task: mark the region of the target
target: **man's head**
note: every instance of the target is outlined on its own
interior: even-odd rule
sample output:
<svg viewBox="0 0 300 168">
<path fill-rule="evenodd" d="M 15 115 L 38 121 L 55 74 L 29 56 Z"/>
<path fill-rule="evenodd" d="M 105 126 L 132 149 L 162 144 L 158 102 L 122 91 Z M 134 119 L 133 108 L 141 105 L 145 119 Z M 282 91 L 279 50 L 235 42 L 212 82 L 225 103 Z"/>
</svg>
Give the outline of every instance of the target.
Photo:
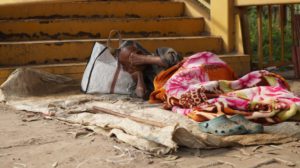
<svg viewBox="0 0 300 168">
<path fill-rule="evenodd" d="M 143 69 L 143 66 L 133 65 L 132 66 L 129 60 L 130 55 L 134 53 L 134 54 L 145 55 L 149 55 L 150 53 L 142 47 L 139 43 L 134 41 L 129 40 L 123 42 L 118 50 L 119 50 L 118 57 L 119 62 L 128 70 L 126 71 L 132 72 Z"/>
<path fill-rule="evenodd" d="M 137 42 L 136 41 L 129 40 L 125 41 L 124 41 L 119 48 L 121 52 L 122 50 L 126 55 L 129 54 L 133 52 L 137 54 L 145 55 L 149 55 L 150 53 Z"/>
</svg>

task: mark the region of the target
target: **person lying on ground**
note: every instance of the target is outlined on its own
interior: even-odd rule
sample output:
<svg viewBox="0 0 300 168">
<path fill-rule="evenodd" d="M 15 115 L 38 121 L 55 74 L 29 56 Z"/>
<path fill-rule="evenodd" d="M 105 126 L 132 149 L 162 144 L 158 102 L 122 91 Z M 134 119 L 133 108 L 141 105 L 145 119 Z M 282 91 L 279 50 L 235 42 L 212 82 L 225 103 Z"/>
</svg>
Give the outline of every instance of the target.
<svg viewBox="0 0 300 168">
<path fill-rule="evenodd" d="M 148 99 L 150 93 L 154 90 L 153 81 L 156 75 L 163 70 L 167 69 L 175 65 L 180 62 L 182 58 L 174 49 L 166 47 L 157 48 L 155 52 L 151 53 L 148 51 L 137 42 L 129 40 L 123 42 L 119 49 L 115 50 L 115 55 L 117 55 L 119 61 L 123 66 L 124 70 L 130 73 L 136 82 L 136 86 L 133 90 L 133 94 L 141 98 Z"/>
</svg>

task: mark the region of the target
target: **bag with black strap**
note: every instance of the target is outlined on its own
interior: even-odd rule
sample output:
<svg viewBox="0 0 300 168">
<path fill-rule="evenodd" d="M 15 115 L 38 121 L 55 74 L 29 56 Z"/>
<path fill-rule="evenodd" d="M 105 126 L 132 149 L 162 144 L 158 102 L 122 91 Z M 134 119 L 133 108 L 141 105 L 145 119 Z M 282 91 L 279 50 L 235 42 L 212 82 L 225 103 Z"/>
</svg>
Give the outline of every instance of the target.
<svg viewBox="0 0 300 168">
<path fill-rule="evenodd" d="M 122 42 L 122 38 L 120 32 L 115 30 L 112 30 L 109 35 L 106 46 L 100 43 L 96 42 L 93 48 L 92 53 L 90 57 L 84 72 L 81 83 L 81 90 L 86 93 L 92 94 L 93 93 L 102 93 L 106 94 L 110 93 L 110 94 L 114 93 L 119 94 L 131 94 L 131 91 L 135 84 L 135 83 L 131 75 L 123 69 L 119 61 L 118 62 L 118 57 L 111 54 L 111 38 L 114 33 L 118 34 L 119 42 L 119 47 Z"/>
</svg>

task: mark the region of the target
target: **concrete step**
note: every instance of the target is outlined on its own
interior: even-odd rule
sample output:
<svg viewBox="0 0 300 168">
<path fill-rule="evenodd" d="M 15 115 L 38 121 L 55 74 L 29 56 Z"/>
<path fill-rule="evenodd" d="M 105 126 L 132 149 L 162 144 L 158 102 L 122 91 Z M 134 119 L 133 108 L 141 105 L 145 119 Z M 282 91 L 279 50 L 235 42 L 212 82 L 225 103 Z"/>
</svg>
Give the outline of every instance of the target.
<svg viewBox="0 0 300 168">
<path fill-rule="evenodd" d="M 204 31 L 204 18 L 195 18 L 183 17 L 177 18 L 171 17 L 173 18 L 137 18 L 109 19 L 94 18 L 86 19 L 41 19 L 19 20 L 18 21 L 10 20 L 0 21 L 0 41 L 21 41 L 44 40 L 78 39 L 107 38 L 111 30 L 114 29 L 120 30 L 122 34 L 125 38 L 131 37 L 150 37 L 192 36 L 200 35 L 200 33 Z"/>
<path fill-rule="evenodd" d="M 58 74 L 70 77 L 76 80 L 81 80 L 86 64 L 85 61 L 80 63 L 69 63 L 59 64 L 39 65 L 34 65 L 20 66 L 23 67 L 28 67 L 37 69 L 55 74 Z M 240 75 L 244 75 L 244 74 L 249 72 L 250 70 L 250 57 L 247 55 L 238 55 L 234 54 L 236 55 L 220 55 L 220 58 L 227 62 L 229 66 L 231 66 L 234 71 Z M 12 67 L 0 68 L 0 84 L 2 84 L 7 78 L 15 69 L 20 67 L 14 66 L 10 66 Z"/>
<path fill-rule="evenodd" d="M 40 18 L 74 18 L 101 17 L 99 18 L 108 17 L 132 17 L 136 18 L 153 17 L 175 17 L 182 16 L 184 12 L 184 5 L 182 2 L 164 1 L 86 1 L 80 2 L 68 1 L 64 1 L 60 2 L 56 0 L 57 1 L 49 1 L 37 3 L 27 3 L 23 2 L 15 3 L 10 3 L 0 2 L 0 19 L 17 19 Z"/>
<path fill-rule="evenodd" d="M 2 84 L 15 69 L 23 67 L 27 67 L 37 69 L 43 71 L 44 71 L 55 74 L 63 75 L 71 78 L 77 80 L 81 80 L 83 73 L 85 69 L 86 63 L 84 62 L 80 63 L 71 63 L 57 64 L 39 65 L 34 65 L 18 66 L 14 66 L 2 68 L 0 68 L 0 84 Z"/>
<path fill-rule="evenodd" d="M 92 39 L 87 40 L 72 40 L 50 41 L 8 42 L 0 42 L 0 66 L 26 65 L 29 64 L 50 64 L 54 63 L 75 62 L 79 62 L 86 61 L 90 55 L 94 44 L 97 41 L 102 43 L 106 43 L 106 39 Z M 207 36 L 209 37 L 176 37 L 144 38 L 140 38 L 126 39 L 129 40 L 135 40 L 141 43 L 145 48 L 151 52 L 154 52 L 156 48 L 163 47 L 172 47 L 177 51 L 184 56 L 189 55 L 196 52 L 205 51 L 210 51 L 216 53 L 220 53 L 222 50 L 222 39 L 219 37 Z M 117 40 L 113 40 L 113 45 L 116 46 Z"/>
<path fill-rule="evenodd" d="M 237 54 L 233 53 L 235 54 L 228 54 L 220 55 L 220 58 L 224 60 L 224 61 L 228 63 L 228 64 L 234 71 L 238 77 L 242 76 L 250 72 L 251 71 L 250 62 L 250 57 L 249 55 L 241 54 Z"/>
</svg>

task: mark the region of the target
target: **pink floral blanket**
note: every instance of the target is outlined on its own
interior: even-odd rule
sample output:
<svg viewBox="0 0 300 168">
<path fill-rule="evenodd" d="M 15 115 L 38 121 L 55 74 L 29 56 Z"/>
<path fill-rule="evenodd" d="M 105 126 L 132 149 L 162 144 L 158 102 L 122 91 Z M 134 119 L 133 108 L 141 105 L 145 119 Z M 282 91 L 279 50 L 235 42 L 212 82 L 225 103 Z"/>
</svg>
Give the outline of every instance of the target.
<svg viewBox="0 0 300 168">
<path fill-rule="evenodd" d="M 228 115 L 241 114 L 253 121 L 267 124 L 271 124 L 289 120 L 295 120 L 300 118 L 299 110 L 300 106 L 300 98 L 289 91 L 289 87 L 286 81 L 281 76 L 264 70 L 251 72 L 248 74 L 236 80 L 231 81 L 225 80 L 211 80 L 209 75 L 199 67 L 203 67 L 203 64 L 207 64 L 213 66 L 227 65 L 215 55 L 211 53 L 204 52 L 196 54 L 188 58 L 179 70 L 166 82 L 164 86 L 166 97 L 166 106 L 175 112 L 186 115 L 196 121 L 200 122 L 205 121 L 224 114 Z"/>
</svg>

